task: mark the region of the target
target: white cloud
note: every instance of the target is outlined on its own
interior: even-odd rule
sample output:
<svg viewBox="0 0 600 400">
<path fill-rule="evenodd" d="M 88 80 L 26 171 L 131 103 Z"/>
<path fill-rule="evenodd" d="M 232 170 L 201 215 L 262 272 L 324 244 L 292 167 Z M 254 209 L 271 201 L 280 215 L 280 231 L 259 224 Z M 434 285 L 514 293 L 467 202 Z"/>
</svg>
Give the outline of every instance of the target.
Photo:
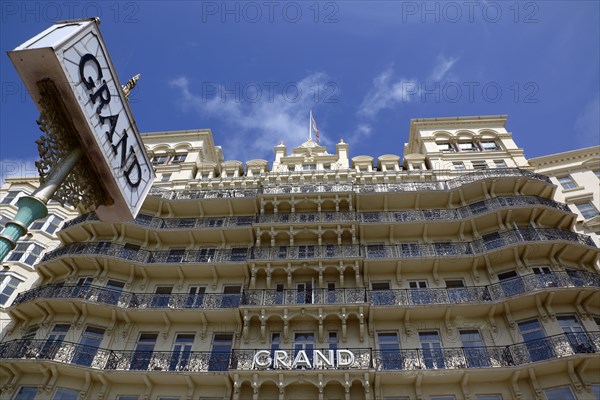
<svg viewBox="0 0 600 400">
<path fill-rule="evenodd" d="M 38 176 L 37 169 L 34 164 L 37 159 L 5 159 L 0 161 L 0 187 L 4 182 L 4 180 L 8 178 L 34 178 Z"/>
<path fill-rule="evenodd" d="M 374 117 L 380 111 L 387 108 L 392 108 L 396 103 L 403 102 L 401 103 L 410 102 L 419 91 L 418 82 L 414 79 L 408 79 L 402 78 L 394 82 L 392 78 L 394 70 L 390 67 L 378 75 L 373 81 L 373 86 L 362 102 L 359 108 L 358 114 L 367 117 Z"/>
<path fill-rule="evenodd" d="M 398 78 L 394 78 L 394 71 L 391 66 L 382 72 L 374 78 L 372 87 L 363 100 L 358 110 L 358 115 L 372 118 L 376 116 L 381 110 L 391 108 L 397 105 L 414 101 L 421 95 L 422 85 L 430 86 L 431 82 L 426 82 L 415 78 L 409 79 L 404 77 Z M 441 54 L 437 57 L 428 80 L 435 82 L 441 81 L 448 76 L 450 71 L 459 58 L 451 57 L 446 57 Z"/>
<path fill-rule="evenodd" d="M 369 137 L 372 133 L 372 126 L 368 124 L 362 123 L 355 128 L 353 132 L 350 133 L 349 137 L 344 139 L 346 143 L 357 144 Z"/>
<path fill-rule="evenodd" d="M 450 57 L 448 58 L 441 54 L 437 58 L 436 63 L 430 76 L 430 79 L 437 82 L 443 80 L 446 76 L 449 71 L 454 65 L 458 60 L 458 58 Z"/>
<path fill-rule="evenodd" d="M 587 103 L 575 121 L 575 132 L 580 146 L 590 147 L 600 145 L 600 94 L 596 94 L 596 97 Z"/>
<path fill-rule="evenodd" d="M 185 76 L 170 81 L 171 87 L 178 89 L 181 94 L 181 105 L 184 110 L 198 112 L 201 116 L 217 118 L 223 121 L 229 128 L 245 134 L 244 140 L 225 139 L 224 150 L 227 159 L 246 160 L 266 156 L 265 149 L 274 147 L 282 140 L 289 146 L 297 146 L 308 137 L 309 110 L 315 106 L 315 88 L 324 88 L 330 81 L 325 73 L 314 73 L 297 82 L 276 85 L 239 83 L 239 88 L 234 84 L 227 84 L 225 88 L 219 84 L 203 84 L 199 94 L 193 92 L 191 83 Z M 319 126 L 321 142 L 328 142 L 321 125 Z M 227 132 L 218 132 L 223 137 L 227 137 Z M 319 121 L 317 112 L 316 120 Z"/>
</svg>

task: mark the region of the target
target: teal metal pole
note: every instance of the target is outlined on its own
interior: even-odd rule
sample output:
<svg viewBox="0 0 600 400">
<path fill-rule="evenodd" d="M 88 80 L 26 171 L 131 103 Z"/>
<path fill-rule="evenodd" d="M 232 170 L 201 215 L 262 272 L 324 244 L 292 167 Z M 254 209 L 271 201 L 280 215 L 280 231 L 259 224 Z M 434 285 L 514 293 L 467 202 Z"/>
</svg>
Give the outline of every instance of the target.
<svg viewBox="0 0 600 400">
<path fill-rule="evenodd" d="M 52 170 L 49 175 L 47 180 L 30 196 L 23 196 L 17 201 L 18 211 L 13 220 L 7 222 L 5 227 L 0 234 L 0 262 L 3 262 L 8 253 L 16 247 L 17 240 L 22 236 L 26 234 L 29 226 L 34 221 L 47 216 L 48 212 L 46 204 L 54 194 L 61 184 L 66 178 L 76 163 L 81 157 L 83 153 L 81 148 L 76 148 L 61 160 Z"/>
</svg>

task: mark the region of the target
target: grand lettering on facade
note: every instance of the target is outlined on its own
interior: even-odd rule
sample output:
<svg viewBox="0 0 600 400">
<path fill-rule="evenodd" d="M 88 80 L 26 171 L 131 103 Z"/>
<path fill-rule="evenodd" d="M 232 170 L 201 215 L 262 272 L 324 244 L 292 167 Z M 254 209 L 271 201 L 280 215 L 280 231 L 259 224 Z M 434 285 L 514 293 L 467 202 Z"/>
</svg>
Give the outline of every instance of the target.
<svg viewBox="0 0 600 400">
<path fill-rule="evenodd" d="M 355 360 L 354 354 L 349 350 L 340 349 L 342 350 L 314 350 L 312 353 L 312 358 L 310 358 L 305 350 L 300 350 L 296 352 L 295 356 L 291 356 L 286 350 L 261 350 L 256 352 L 253 358 L 253 368 L 266 369 L 289 369 L 302 368 L 311 369 L 334 368 L 346 368 L 352 366 Z"/>
<path fill-rule="evenodd" d="M 120 113 L 113 115 L 102 115 L 103 108 L 109 104 L 111 100 L 111 95 L 106 80 L 103 79 L 102 67 L 97 59 L 94 55 L 88 53 L 81 57 L 79 64 L 79 73 L 81 81 L 90 92 L 90 99 L 93 105 L 100 101 L 96 111 L 101 123 L 105 125 L 108 124 L 108 129 L 105 133 L 111 145 L 115 157 L 120 156 L 120 168 L 124 175 L 129 186 L 133 188 L 138 186 L 142 179 L 142 170 L 133 146 L 127 147 L 128 135 L 125 128 L 122 133 L 119 140 L 115 143 L 115 131 Z M 85 70 L 89 66 L 95 70 L 95 79 L 90 76 L 86 76 Z"/>
</svg>

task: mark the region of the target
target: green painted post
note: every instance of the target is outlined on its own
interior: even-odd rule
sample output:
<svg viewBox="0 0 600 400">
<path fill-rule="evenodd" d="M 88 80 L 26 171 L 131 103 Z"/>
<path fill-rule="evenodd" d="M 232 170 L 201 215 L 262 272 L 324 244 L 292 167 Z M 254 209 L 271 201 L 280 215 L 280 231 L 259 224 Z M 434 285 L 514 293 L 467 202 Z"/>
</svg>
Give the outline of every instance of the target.
<svg viewBox="0 0 600 400">
<path fill-rule="evenodd" d="M 47 180 L 30 196 L 23 196 L 17 201 L 18 211 L 14 219 L 6 223 L 5 227 L 0 234 L 0 262 L 3 262 L 8 253 L 15 248 L 17 240 L 22 236 L 26 234 L 29 226 L 34 221 L 47 216 L 48 211 L 46 205 L 49 200 L 53 195 L 72 169 L 83 153 L 81 148 L 76 148 L 69 153 L 65 158 L 53 168 L 49 175 Z"/>
</svg>

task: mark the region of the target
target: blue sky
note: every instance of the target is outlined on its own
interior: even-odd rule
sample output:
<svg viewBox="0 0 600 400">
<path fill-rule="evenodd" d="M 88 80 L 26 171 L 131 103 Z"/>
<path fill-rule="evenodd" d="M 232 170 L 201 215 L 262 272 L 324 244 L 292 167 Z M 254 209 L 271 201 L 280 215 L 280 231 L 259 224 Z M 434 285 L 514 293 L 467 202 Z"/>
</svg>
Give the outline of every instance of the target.
<svg viewBox="0 0 600 400">
<path fill-rule="evenodd" d="M 143 75 L 130 101 L 141 132 L 205 128 L 212 128 L 216 145 L 222 145 L 226 159 L 248 160 L 262 157 L 272 162 L 274 146 L 282 140 L 289 146 L 298 146 L 308 135 L 308 112 L 312 109 L 321 132 L 321 142 L 332 150 L 341 137 L 350 144 L 351 155 L 402 154 L 411 118 L 508 114 L 508 127 L 518 145 L 531 157 L 600 144 L 600 2 L 594 1 L 446 1 L 440 2 L 402 1 L 238 2 L 234 1 L 176 2 L 145 1 L 49 2 L 1 1 L 0 46 L 1 113 L 0 118 L 0 175 L 33 173 L 31 164 L 37 156 L 35 141 L 40 135 L 35 122 L 38 112 L 5 53 L 59 20 L 100 15 L 103 34 L 122 83 L 138 72 Z"/>
</svg>

